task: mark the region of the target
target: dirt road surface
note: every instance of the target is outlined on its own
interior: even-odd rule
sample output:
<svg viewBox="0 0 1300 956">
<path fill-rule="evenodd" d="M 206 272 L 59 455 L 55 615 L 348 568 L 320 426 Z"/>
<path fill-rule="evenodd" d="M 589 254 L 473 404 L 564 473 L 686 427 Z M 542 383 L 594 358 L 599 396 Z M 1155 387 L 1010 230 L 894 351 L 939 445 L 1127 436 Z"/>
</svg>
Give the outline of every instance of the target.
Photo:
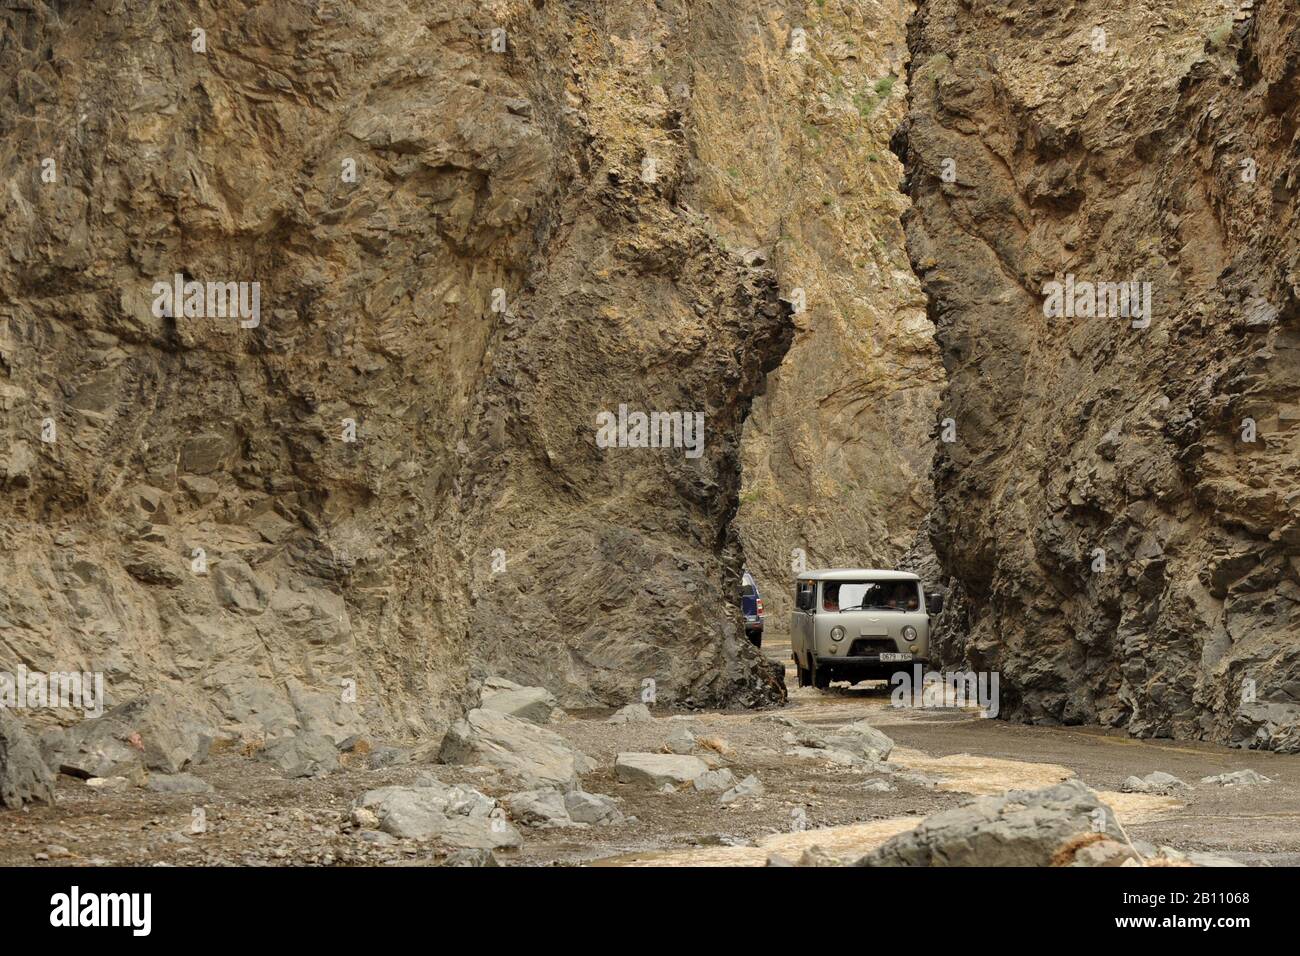
<svg viewBox="0 0 1300 956">
<path fill-rule="evenodd" d="M 616 866 L 763 865 L 772 851 L 793 858 L 815 845 L 842 859 L 854 859 L 928 815 L 977 795 L 1040 787 L 1075 776 L 1104 794 L 1132 838 L 1186 850 L 1209 850 L 1255 866 L 1300 864 L 1300 762 L 1293 757 L 1166 740 L 1137 740 L 1095 728 L 1034 727 L 981 718 L 971 711 L 892 708 L 887 685 L 834 686 L 827 692 L 792 687 L 790 705 L 781 711 L 660 713 L 652 723 L 607 724 L 608 711 L 569 713 L 550 726 L 595 760 L 599 769 L 583 777 L 583 789 L 617 797 L 626 823 L 572 830 L 525 828 L 523 849 L 496 853 L 501 865 L 591 865 Z M 231 752 L 213 758 L 194 770 L 215 789 L 207 795 L 163 794 L 134 789 L 105 793 L 61 776 L 56 805 L 0 814 L 0 864 L 173 865 L 437 865 L 446 859 L 445 849 L 409 841 L 364 839 L 346 823 L 351 802 L 363 791 L 433 773 L 446 782 L 466 782 L 494 797 L 509 792 L 480 770 L 420 763 L 372 771 L 359 759 L 335 774 L 308 780 L 284 780 L 266 764 Z M 721 806 L 717 793 L 663 793 L 617 782 L 612 767 L 617 752 L 661 750 L 670 731 L 681 723 L 690 728 L 719 765 L 729 767 L 738 779 L 754 773 L 764 784 L 765 794 Z M 820 759 L 792 756 L 776 712 L 824 729 L 865 718 L 894 739 L 892 791 L 869 789 L 882 775 Z M 1157 770 L 1172 774 L 1192 786 L 1171 796 L 1119 793 L 1125 778 Z M 1206 776 L 1249 768 L 1273 779 L 1273 784 L 1228 788 L 1199 782 Z M 775 659 L 788 658 L 788 645 L 772 635 L 764 650 Z M 193 833 L 194 809 L 202 809 L 206 830 Z"/>
</svg>

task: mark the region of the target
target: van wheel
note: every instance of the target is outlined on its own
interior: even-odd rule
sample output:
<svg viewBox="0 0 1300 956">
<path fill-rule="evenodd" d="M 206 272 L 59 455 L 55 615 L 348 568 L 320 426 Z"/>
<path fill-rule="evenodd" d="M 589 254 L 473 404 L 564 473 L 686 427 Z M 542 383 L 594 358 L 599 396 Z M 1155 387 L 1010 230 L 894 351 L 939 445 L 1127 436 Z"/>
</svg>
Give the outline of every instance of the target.
<svg viewBox="0 0 1300 956">
<path fill-rule="evenodd" d="M 810 655 L 810 663 L 811 681 L 814 687 L 819 690 L 823 690 L 828 689 L 831 681 L 831 675 L 829 670 L 817 666 L 815 657 Z"/>
<path fill-rule="evenodd" d="M 811 686 L 812 682 L 811 675 L 809 671 L 796 656 L 795 661 L 797 669 L 797 681 L 799 687 L 806 687 Z"/>
</svg>

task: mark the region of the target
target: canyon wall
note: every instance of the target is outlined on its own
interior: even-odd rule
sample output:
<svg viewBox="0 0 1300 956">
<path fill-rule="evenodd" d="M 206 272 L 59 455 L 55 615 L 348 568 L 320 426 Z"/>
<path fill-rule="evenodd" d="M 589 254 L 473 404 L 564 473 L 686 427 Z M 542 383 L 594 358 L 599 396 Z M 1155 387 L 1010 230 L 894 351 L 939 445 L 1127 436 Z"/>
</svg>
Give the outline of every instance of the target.
<svg viewBox="0 0 1300 956">
<path fill-rule="evenodd" d="M 787 296 L 801 296 L 793 345 L 759 397 L 745 428 L 743 486 L 739 516 L 746 558 L 766 602 L 768 634 L 787 631 L 795 567 L 895 567 L 913 545 L 930 504 L 929 478 L 936 413 L 943 371 L 920 285 L 909 267 L 900 218 L 908 203 L 898 190 L 903 168 L 890 149 L 890 137 L 906 112 L 906 27 L 912 4 L 890 0 L 830 3 L 790 6 L 777 22 L 786 28 L 783 55 L 774 55 L 760 37 L 749 40 L 744 58 L 754 78 L 726 94 L 700 123 L 700 153 L 712 162 L 712 175 L 702 177 L 698 192 L 732 242 L 764 250 Z"/>
<path fill-rule="evenodd" d="M 905 220 L 911 258 L 927 294 L 948 378 L 939 415 L 953 420 L 953 441 L 940 443 L 934 470 L 933 544 L 956 586 L 945 656 L 1002 674 L 1003 714 L 1036 723 L 1104 723 L 1139 735 L 1196 738 L 1285 751 L 1300 750 L 1300 234 L 1296 214 L 1300 175 L 1300 10 L 1286 0 L 1114 3 L 1023 0 L 926 0 L 911 24 L 911 108 L 897 145 L 906 162 L 913 208 Z M 1150 320 L 1090 307 L 1080 283 L 1150 283 Z M 1058 315 L 1051 300 L 1053 282 L 1073 285 L 1070 309 Z"/>
<path fill-rule="evenodd" d="M 890 0 L 560 3 L 556 0 L 188 3 L 32 3 L 0 11 L 0 218 L 0 669 L 101 671 L 111 705 L 158 690 L 234 736 L 311 726 L 434 735 L 470 700 L 484 672 L 549 686 L 567 706 L 627 703 L 652 679 L 660 703 L 757 706 L 783 699 L 781 675 L 744 641 L 735 602 L 743 563 L 757 574 L 775 630 L 784 629 L 791 565 L 895 565 L 933 549 L 955 598 L 944 616 L 945 659 L 1002 671 L 1005 715 L 1300 750 L 1300 252 L 1296 238 L 1300 14 L 1284 3 L 931 0 L 916 7 Z M 637 448 L 635 429 L 598 442 L 600 415 L 624 410 L 703 421 L 703 441 Z M 1048 289 L 1132 281 L 1151 290 L 1150 323 L 1102 313 L 1078 298 L 1049 316 Z M 161 304 L 158 283 L 258 290 L 257 319 L 211 314 L 209 299 Z"/>
<path fill-rule="evenodd" d="M 743 425 L 766 373 L 780 364 L 793 335 L 791 306 L 767 258 L 736 247 L 703 199 L 697 137 L 727 132 L 717 116 L 735 89 L 755 83 L 751 53 L 785 46 L 785 29 L 758 16 L 759 4 L 474 2 L 164 3 L 104 0 L 23 4 L 0 11 L 0 160 L 4 240 L 0 289 L 0 669 L 101 671 L 109 705 L 160 690 L 208 724 L 245 738 L 323 722 L 342 731 L 435 734 L 473 697 L 475 678 L 487 670 L 551 687 L 566 705 L 628 702 L 653 678 L 660 702 L 757 705 L 783 698 L 782 676 L 743 640 L 735 598 L 742 553 L 735 529 Z M 596 416 L 620 407 L 704 415 L 704 442 L 695 448 L 600 447 Z M 214 316 L 210 299 L 162 304 L 155 283 L 182 282 L 258 284 L 258 317 Z M 753 42 L 731 42 L 738 23 L 759 28 Z"/>
</svg>

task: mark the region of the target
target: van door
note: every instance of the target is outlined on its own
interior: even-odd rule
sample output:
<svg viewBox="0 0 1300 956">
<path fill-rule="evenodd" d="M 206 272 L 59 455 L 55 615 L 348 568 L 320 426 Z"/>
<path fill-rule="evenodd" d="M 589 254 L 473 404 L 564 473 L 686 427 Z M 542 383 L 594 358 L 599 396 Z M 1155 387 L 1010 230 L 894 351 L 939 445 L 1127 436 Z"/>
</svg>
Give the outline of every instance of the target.
<svg viewBox="0 0 1300 956">
<path fill-rule="evenodd" d="M 791 631 L 792 655 L 799 661 L 806 661 L 807 650 L 812 646 L 813 624 L 813 611 L 816 606 L 816 581 L 797 581 Z"/>
</svg>

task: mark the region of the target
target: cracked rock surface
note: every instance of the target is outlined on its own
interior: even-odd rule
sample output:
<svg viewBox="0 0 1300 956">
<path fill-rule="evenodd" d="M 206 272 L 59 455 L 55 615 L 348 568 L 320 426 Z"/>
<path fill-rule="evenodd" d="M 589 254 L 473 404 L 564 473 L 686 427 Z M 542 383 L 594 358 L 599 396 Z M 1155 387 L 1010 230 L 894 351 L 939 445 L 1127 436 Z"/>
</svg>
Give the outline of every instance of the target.
<svg viewBox="0 0 1300 956">
<path fill-rule="evenodd" d="M 1225 4 L 1212 0 L 1096 5 L 924 0 L 911 26 L 910 112 L 898 141 L 914 206 L 905 219 L 911 258 L 927 294 L 947 374 L 941 414 L 955 419 L 956 437 L 936 454 L 931 535 L 939 562 L 956 584 L 946 623 L 945 660 L 1002 673 L 1003 715 L 1036 723 L 1107 724 L 1141 735 L 1192 738 L 1288 752 L 1300 752 L 1300 230 L 1296 227 L 1300 182 L 1300 11 L 1289 3 Z M 1046 316 L 1046 287 L 1068 281 L 1151 283 L 1151 313 L 1145 329 L 1120 316 Z"/>
</svg>

